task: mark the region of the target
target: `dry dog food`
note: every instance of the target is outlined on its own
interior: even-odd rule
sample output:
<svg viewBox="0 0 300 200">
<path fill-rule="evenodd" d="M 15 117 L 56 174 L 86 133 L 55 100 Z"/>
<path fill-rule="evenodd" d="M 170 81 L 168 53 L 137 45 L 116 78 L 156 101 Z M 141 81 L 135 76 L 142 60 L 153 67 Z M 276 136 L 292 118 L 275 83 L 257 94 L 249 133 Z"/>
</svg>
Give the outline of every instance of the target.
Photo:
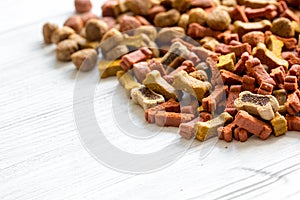
<svg viewBox="0 0 300 200">
<path fill-rule="evenodd" d="M 144 110 L 145 120 L 158 126 L 170 126 L 179 127 L 179 134 L 186 139 L 195 138 L 202 142 L 215 135 L 227 142 L 234 140 L 245 142 L 252 136 L 265 140 L 271 135 L 280 136 L 289 131 L 300 131 L 300 33 L 299 2 L 292 0 L 224 0 L 220 1 L 210 0 L 165 0 L 161 1 L 149 0 L 127 0 L 123 1 L 109 0 L 102 5 L 102 16 L 90 12 L 92 7 L 90 0 L 75 0 L 76 15 L 69 16 L 61 29 L 56 24 L 46 23 L 43 27 L 44 43 L 49 44 L 56 44 L 56 56 L 59 61 L 72 61 L 78 70 L 85 71 L 92 70 L 98 59 L 98 53 L 102 53 L 98 68 L 102 78 L 116 76 L 130 98 Z"/>
</svg>

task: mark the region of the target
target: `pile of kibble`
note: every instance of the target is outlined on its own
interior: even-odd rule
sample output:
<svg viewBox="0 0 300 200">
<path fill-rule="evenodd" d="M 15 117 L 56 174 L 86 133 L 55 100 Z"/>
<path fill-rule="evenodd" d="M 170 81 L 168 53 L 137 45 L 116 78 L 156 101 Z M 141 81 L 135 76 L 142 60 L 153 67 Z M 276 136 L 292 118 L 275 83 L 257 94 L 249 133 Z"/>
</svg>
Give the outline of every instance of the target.
<svg viewBox="0 0 300 200">
<path fill-rule="evenodd" d="M 141 106 L 145 112 L 145 120 L 149 123 L 154 123 L 159 126 L 178 126 L 180 135 L 187 139 L 196 138 L 202 141 L 218 134 L 219 138 L 229 142 L 234 139 L 243 142 L 253 135 L 265 141 L 270 135 L 279 136 L 289 131 L 300 131 L 300 92 L 298 88 L 300 81 L 300 4 L 298 0 L 127 0 L 109 0 L 103 4 L 101 18 L 91 12 L 92 5 L 89 0 L 75 0 L 76 14 L 67 19 L 62 28 L 47 22 L 43 28 L 44 41 L 48 44 L 57 43 L 56 56 L 59 61 L 72 61 L 78 70 L 89 71 L 98 65 L 101 78 L 116 76 L 130 99 Z M 101 52 L 101 61 L 97 59 Z"/>
</svg>

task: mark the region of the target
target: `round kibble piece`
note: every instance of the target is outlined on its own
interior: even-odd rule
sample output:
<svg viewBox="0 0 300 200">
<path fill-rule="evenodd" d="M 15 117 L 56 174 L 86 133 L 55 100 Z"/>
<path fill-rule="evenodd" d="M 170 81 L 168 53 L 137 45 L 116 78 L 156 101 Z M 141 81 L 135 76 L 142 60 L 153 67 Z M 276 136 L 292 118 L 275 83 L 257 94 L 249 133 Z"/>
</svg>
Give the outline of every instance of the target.
<svg viewBox="0 0 300 200">
<path fill-rule="evenodd" d="M 64 40 L 68 39 L 70 35 L 74 34 L 75 32 L 72 28 L 65 26 L 60 29 L 55 30 L 52 35 L 51 38 L 52 43 L 58 44 L 59 43 Z"/>
<path fill-rule="evenodd" d="M 205 25 L 207 20 L 207 13 L 201 8 L 195 8 L 190 10 L 189 19 L 189 24 L 193 23 L 197 23 L 201 25 Z"/>
<path fill-rule="evenodd" d="M 231 22 L 231 20 L 230 15 L 225 11 L 220 9 L 216 9 L 210 13 L 207 18 L 207 23 L 209 27 L 215 30 L 217 30 L 221 31 L 226 30 L 229 26 Z"/>
<path fill-rule="evenodd" d="M 151 0 L 127 0 L 126 3 L 126 5 L 129 9 L 131 11 L 136 15 L 140 15 L 144 16 L 148 14 L 149 11 L 152 6 Z"/>
<path fill-rule="evenodd" d="M 78 51 L 79 47 L 78 48 L 78 43 L 76 41 L 69 39 L 68 39 L 61 42 L 57 45 L 56 54 L 58 60 L 63 61 L 71 61 L 71 55 L 77 51 Z"/>
<path fill-rule="evenodd" d="M 136 18 L 131 16 L 126 15 L 124 16 L 123 16 L 120 22 L 120 31 L 123 32 L 138 28 L 139 26 L 140 28 L 141 24 Z"/>
<path fill-rule="evenodd" d="M 89 12 L 92 8 L 92 4 L 90 0 L 75 0 L 75 6 L 76 12 L 81 13 Z"/>
<path fill-rule="evenodd" d="M 45 23 L 47 24 L 44 24 L 43 28 L 43 32 L 44 42 L 47 44 L 51 44 L 51 42 L 52 44 L 51 37 L 53 33 L 54 32 L 59 29 L 57 25 L 49 23 Z"/>
<path fill-rule="evenodd" d="M 282 18 L 275 19 L 272 24 L 271 32 L 276 35 L 283 37 L 293 37 L 295 34 L 295 32 L 292 26 L 292 24 L 290 20 L 282 17 Z"/>
<path fill-rule="evenodd" d="M 180 12 L 175 9 L 168 10 L 170 11 L 160 13 L 155 16 L 154 21 L 155 26 L 160 27 L 169 27 L 175 25 L 179 21 L 180 17 Z"/>
<path fill-rule="evenodd" d="M 86 34 L 86 38 L 90 41 L 97 41 L 101 40 L 101 39 L 108 29 L 108 27 L 106 23 L 100 20 L 94 19 L 92 19 L 88 21 L 85 28 Z"/>
<path fill-rule="evenodd" d="M 98 56 L 96 50 L 92 49 L 85 49 L 83 50 L 78 51 L 75 53 L 73 53 L 71 57 L 72 61 L 76 67 L 77 70 L 84 71 L 84 72 L 89 71 L 94 68 L 97 62 L 97 58 Z"/>
<path fill-rule="evenodd" d="M 64 26 L 67 26 L 71 28 L 78 33 L 81 31 L 84 25 L 83 21 L 81 17 L 77 15 L 73 15 L 75 16 L 72 16 L 65 21 Z"/>
</svg>

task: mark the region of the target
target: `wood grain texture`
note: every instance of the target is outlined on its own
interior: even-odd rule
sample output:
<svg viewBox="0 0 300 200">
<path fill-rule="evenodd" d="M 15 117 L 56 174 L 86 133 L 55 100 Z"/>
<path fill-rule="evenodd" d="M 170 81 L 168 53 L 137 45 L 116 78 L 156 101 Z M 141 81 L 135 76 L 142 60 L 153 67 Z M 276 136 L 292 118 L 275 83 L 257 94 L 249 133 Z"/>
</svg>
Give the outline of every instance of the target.
<svg viewBox="0 0 300 200">
<path fill-rule="evenodd" d="M 21 200 L 47 199 L 51 200 L 68 199 L 140 199 L 280 199 L 299 199 L 300 157 L 300 134 L 291 132 L 279 138 L 272 137 L 267 141 L 262 141 L 253 137 L 246 143 L 233 142 L 228 144 L 222 141 L 211 140 L 202 144 L 196 141 L 186 154 L 174 164 L 162 170 L 150 174 L 134 175 L 120 173 L 106 167 L 97 162 L 82 146 L 79 139 L 73 116 L 73 94 L 76 72 L 72 64 L 57 62 L 54 54 L 55 46 L 43 46 L 41 28 L 44 22 L 49 21 L 61 24 L 73 11 L 73 0 L 62 1 L 56 0 L 48 1 L 39 1 L 35 0 L 21 1 L 1 1 L 0 6 L 5 9 L 0 15 L 2 25 L 0 29 L 1 51 L 0 69 L 0 196 L 1 200 Z M 128 138 L 120 133 L 111 134 L 107 136 L 115 145 L 132 152 L 150 152 L 168 143 L 168 139 L 177 136 L 169 132 L 164 135 L 159 135 L 155 146 L 149 142 L 143 142 Z M 110 113 L 111 108 L 102 106 L 111 97 L 117 82 L 112 78 L 107 80 L 105 84 L 110 86 L 95 95 L 95 108 L 98 119 Z M 101 1 L 93 1 L 95 6 L 95 12 L 99 12 Z M 109 118 L 107 121 L 99 121 L 105 126 L 111 126 Z M 137 116 L 131 116 L 136 117 L 143 111 L 136 108 Z M 7 18 L 11 13 L 15 13 L 11 18 Z"/>
</svg>

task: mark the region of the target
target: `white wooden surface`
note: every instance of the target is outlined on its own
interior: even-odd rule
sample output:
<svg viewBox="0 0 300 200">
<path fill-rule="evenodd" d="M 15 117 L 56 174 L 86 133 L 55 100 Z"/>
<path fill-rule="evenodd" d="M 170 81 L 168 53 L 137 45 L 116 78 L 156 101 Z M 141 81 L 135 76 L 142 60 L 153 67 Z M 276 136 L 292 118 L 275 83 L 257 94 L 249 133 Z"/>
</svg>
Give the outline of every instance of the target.
<svg viewBox="0 0 300 200">
<path fill-rule="evenodd" d="M 105 167 L 97 162 L 83 147 L 80 142 L 73 117 L 72 102 L 76 71 L 72 64 L 57 62 L 54 55 L 54 46 L 44 46 L 42 41 L 41 28 L 44 22 L 49 21 L 62 24 L 65 18 L 73 13 L 73 0 L 46 0 L 42 1 L 36 0 L 18 1 L 0 1 L 1 12 L 0 17 L 1 24 L 0 29 L 0 67 L 1 71 L 0 76 L 0 200 L 16 200 L 47 199 L 51 200 L 68 199 L 208 199 L 300 199 L 300 133 L 290 133 L 278 138 L 272 137 L 267 141 L 261 141 L 253 137 L 246 143 L 233 142 L 228 144 L 220 140 L 207 155 L 213 141 L 202 144 L 195 142 L 192 148 L 176 163 L 155 173 L 136 175 L 124 174 Z M 122 137 L 112 137 L 115 145 L 122 145 Z M 99 13 L 101 1 L 94 1 L 95 12 Z M 96 100 L 100 102 L 110 93 L 108 88 L 107 94 L 98 96 Z M 155 147 L 148 145 L 145 151 L 150 151 L 154 148 L 158 148 L 163 141 Z M 143 146 L 137 146 L 130 149 L 140 150 Z M 116 83 L 111 78 L 112 86 Z M 100 103 L 96 107 L 101 107 Z"/>
</svg>

